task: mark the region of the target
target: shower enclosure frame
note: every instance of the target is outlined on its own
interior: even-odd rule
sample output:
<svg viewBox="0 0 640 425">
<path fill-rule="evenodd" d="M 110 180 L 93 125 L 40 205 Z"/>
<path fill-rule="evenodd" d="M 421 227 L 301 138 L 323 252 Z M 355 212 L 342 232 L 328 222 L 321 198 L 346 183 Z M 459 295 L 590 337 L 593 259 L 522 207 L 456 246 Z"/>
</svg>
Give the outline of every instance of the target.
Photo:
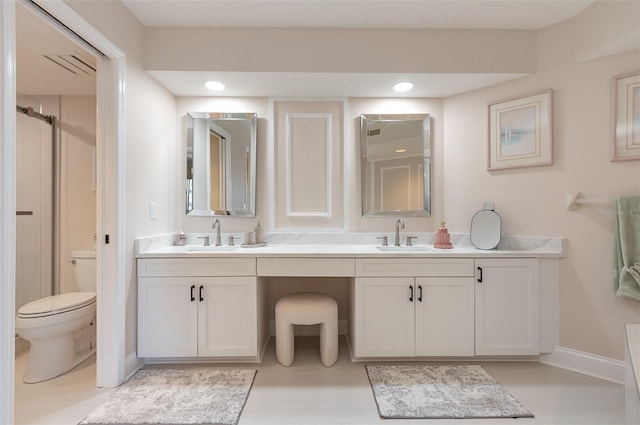
<svg viewBox="0 0 640 425">
<path fill-rule="evenodd" d="M 24 114 L 28 116 L 45 122 L 51 126 L 52 171 L 52 177 L 51 193 L 52 197 L 51 222 L 52 229 L 51 246 L 51 283 L 50 287 L 51 295 L 60 294 L 60 251 L 59 247 L 60 235 L 59 224 L 58 220 L 60 216 L 60 189 L 61 175 L 60 177 L 61 166 L 60 147 L 58 133 L 58 120 L 56 116 L 52 115 L 45 115 L 36 111 L 31 107 L 26 107 L 16 104 L 16 111 Z M 31 215 L 32 211 L 22 211 L 16 210 L 16 216 L 23 215 Z"/>
</svg>

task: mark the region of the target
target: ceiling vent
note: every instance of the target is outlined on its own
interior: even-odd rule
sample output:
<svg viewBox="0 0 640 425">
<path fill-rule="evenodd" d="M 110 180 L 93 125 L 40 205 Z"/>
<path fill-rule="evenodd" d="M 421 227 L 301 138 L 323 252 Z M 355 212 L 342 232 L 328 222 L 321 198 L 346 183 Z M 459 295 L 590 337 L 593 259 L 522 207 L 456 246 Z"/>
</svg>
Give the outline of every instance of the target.
<svg viewBox="0 0 640 425">
<path fill-rule="evenodd" d="M 73 53 L 74 54 L 50 55 L 43 55 L 43 57 L 63 68 L 70 73 L 83 76 L 83 75 L 92 76 L 96 74 L 96 69 L 95 64 L 77 54 Z"/>
</svg>

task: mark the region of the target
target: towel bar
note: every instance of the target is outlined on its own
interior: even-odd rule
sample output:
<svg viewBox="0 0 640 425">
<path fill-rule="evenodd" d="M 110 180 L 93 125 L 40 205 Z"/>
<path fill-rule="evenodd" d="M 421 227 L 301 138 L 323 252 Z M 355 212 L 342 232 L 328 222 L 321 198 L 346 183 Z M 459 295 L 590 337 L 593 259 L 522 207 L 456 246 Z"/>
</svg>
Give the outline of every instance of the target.
<svg viewBox="0 0 640 425">
<path fill-rule="evenodd" d="M 580 204 L 605 204 L 603 205 L 615 204 L 615 198 L 579 198 L 582 196 L 581 193 L 568 193 L 566 196 L 566 210 L 575 210 L 580 209 Z"/>
</svg>

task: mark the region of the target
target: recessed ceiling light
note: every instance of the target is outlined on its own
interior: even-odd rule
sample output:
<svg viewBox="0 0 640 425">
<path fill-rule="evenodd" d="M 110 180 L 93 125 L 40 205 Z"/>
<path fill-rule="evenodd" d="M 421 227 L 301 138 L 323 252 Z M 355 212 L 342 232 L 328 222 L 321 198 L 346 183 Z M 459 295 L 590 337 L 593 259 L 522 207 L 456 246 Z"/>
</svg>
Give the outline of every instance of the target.
<svg viewBox="0 0 640 425">
<path fill-rule="evenodd" d="M 413 87 L 413 83 L 409 82 L 399 82 L 393 86 L 394 91 L 399 92 L 405 92 L 411 90 Z"/>
<path fill-rule="evenodd" d="M 404 148 L 398 148 L 400 149 L 396 149 L 395 152 L 398 153 L 402 153 L 406 152 L 406 149 Z"/>
<path fill-rule="evenodd" d="M 221 91 L 225 89 L 225 85 L 217 81 L 208 81 L 203 85 L 210 90 L 215 91 Z"/>
</svg>

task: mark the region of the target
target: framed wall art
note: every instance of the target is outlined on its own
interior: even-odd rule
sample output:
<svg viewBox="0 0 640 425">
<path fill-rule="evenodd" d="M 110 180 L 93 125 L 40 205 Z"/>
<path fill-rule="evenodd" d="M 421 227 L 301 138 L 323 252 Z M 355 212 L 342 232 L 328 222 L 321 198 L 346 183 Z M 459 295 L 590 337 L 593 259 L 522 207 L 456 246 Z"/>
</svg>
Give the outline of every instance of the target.
<svg viewBox="0 0 640 425">
<path fill-rule="evenodd" d="M 552 151 L 552 89 L 523 96 L 494 102 L 488 105 L 489 127 L 488 170 L 508 169 L 549 165 L 553 164 Z"/>
<path fill-rule="evenodd" d="M 612 106 L 612 144 L 611 161 L 640 160 L 640 71 L 630 74 L 614 77 L 613 81 L 612 92 L 613 101 Z"/>
</svg>

